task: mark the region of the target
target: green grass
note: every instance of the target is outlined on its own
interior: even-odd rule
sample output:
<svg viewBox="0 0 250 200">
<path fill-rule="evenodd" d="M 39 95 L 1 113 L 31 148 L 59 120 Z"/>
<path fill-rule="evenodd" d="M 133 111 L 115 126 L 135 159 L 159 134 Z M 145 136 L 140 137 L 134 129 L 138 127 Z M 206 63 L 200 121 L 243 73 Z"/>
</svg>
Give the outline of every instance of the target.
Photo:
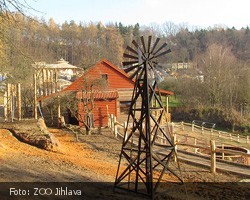
<svg viewBox="0 0 250 200">
<path fill-rule="evenodd" d="M 174 96 L 170 96 L 169 99 L 169 107 L 178 107 L 182 105 L 179 99 Z"/>
</svg>

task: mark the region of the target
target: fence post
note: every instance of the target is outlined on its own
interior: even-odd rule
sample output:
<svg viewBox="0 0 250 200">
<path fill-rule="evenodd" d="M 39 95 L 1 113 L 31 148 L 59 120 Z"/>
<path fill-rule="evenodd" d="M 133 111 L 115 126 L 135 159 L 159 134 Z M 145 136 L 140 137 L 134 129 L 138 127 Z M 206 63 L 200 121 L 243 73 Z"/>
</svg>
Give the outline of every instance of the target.
<svg viewBox="0 0 250 200">
<path fill-rule="evenodd" d="M 246 142 L 248 145 L 249 141 L 249 136 L 246 136 Z"/>
<path fill-rule="evenodd" d="M 126 128 L 127 130 L 127 125 L 128 125 L 126 121 L 124 121 L 124 137 L 126 142 L 127 138 L 127 133 Z"/>
<path fill-rule="evenodd" d="M 10 121 L 12 112 L 11 110 L 12 108 L 12 103 L 11 105 L 12 100 L 11 95 L 11 84 L 9 83 L 7 83 L 7 121 Z"/>
<path fill-rule="evenodd" d="M 211 173 L 216 173 L 216 154 L 215 150 L 216 148 L 215 144 L 215 140 L 210 140 L 210 145 L 211 149 L 210 147 L 211 151 Z"/>
<path fill-rule="evenodd" d="M 221 137 L 221 132 L 219 130 L 218 135 L 218 137 Z"/>
<path fill-rule="evenodd" d="M 192 123 L 191 131 L 193 132 L 194 130 L 194 123 Z"/>
<path fill-rule="evenodd" d="M 111 125 L 110 120 L 110 115 L 108 113 L 108 128 L 112 127 L 111 126 L 110 123 Z"/>
<path fill-rule="evenodd" d="M 21 96 L 21 85 L 19 82 L 17 85 L 17 104 L 18 116 L 18 120 L 21 120 L 22 115 L 22 111 Z"/>
<path fill-rule="evenodd" d="M 175 123 L 171 122 L 171 129 L 173 135 L 174 133 L 174 124 Z"/>
<path fill-rule="evenodd" d="M 114 126 L 114 120 L 113 122 L 114 118 L 114 116 L 115 115 L 111 114 L 111 131 L 113 134 Z"/>
<path fill-rule="evenodd" d="M 8 119 L 8 102 L 7 91 L 5 91 L 4 96 L 4 121 L 6 122 Z"/>
<path fill-rule="evenodd" d="M 117 136 L 117 123 L 116 125 L 117 119 L 116 121 L 116 116 L 114 116 L 114 133 L 116 138 Z"/>
<path fill-rule="evenodd" d="M 194 153 L 197 154 L 198 148 L 195 147 L 194 149 Z M 197 140 L 198 139 L 194 138 L 194 145 L 197 145 Z"/>
<path fill-rule="evenodd" d="M 210 131 L 212 136 L 214 135 L 213 129 L 212 127 Z"/>
<path fill-rule="evenodd" d="M 225 158 L 225 155 L 223 149 L 224 151 L 224 144 L 222 144 L 222 160 L 226 159 Z"/>
<path fill-rule="evenodd" d="M 38 119 L 37 112 L 37 78 L 36 74 L 33 74 L 33 80 L 34 94 L 33 93 L 34 97 L 34 101 L 33 99 L 34 103 L 34 106 L 33 111 L 34 115 L 34 119 Z M 44 92 L 43 95 L 44 96 L 45 96 Z"/>
<path fill-rule="evenodd" d="M 176 157 L 177 153 L 177 141 L 176 134 L 173 134 L 174 146 L 174 153 L 175 151 L 174 158 L 174 162 L 177 162 L 177 155 Z"/>
<path fill-rule="evenodd" d="M 184 122 L 182 120 L 181 125 L 183 132 L 184 130 Z"/>
</svg>

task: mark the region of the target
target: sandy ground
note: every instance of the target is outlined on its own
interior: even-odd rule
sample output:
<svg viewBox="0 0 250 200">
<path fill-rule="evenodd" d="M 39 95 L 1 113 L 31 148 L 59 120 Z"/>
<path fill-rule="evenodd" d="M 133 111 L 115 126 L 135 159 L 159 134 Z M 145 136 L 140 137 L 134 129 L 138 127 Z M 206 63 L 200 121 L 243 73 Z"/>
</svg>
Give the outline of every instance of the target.
<svg viewBox="0 0 250 200">
<path fill-rule="evenodd" d="M 20 142 L 7 130 L 1 129 L 0 132 L 0 182 L 114 182 L 118 163 L 118 156 L 120 152 L 121 141 L 113 137 L 107 129 L 102 130 L 101 134 L 96 134 L 88 136 L 84 135 L 80 136 L 80 141 L 76 142 L 75 135 L 66 130 L 50 129 L 48 130 L 53 133 L 60 143 L 58 150 L 54 152 L 43 150 L 33 146 Z M 192 199 L 199 199 L 203 195 L 204 199 L 213 199 L 213 193 L 204 195 L 204 194 L 199 194 L 199 191 L 203 190 L 207 191 L 206 186 L 194 186 L 193 182 L 231 182 L 238 182 L 245 178 L 227 174 L 219 174 L 213 175 L 208 170 L 193 166 L 181 163 L 181 168 L 184 180 L 187 184 L 187 190 L 190 191 L 194 195 Z M 171 189 L 166 197 L 163 195 L 161 198 L 172 199 L 185 199 L 185 195 L 180 195 L 179 198 L 169 198 L 169 194 L 172 197 L 176 195 L 176 191 L 174 188 L 171 193 Z M 245 199 L 246 195 L 245 193 L 239 194 L 237 190 L 232 193 L 236 195 L 238 199 Z M 228 197 L 233 197 L 231 193 L 227 191 Z M 193 191 L 195 191 L 193 187 L 198 188 L 198 193 Z M 109 199 L 115 199 L 112 193 Z M 223 187 L 223 184 L 222 184 L 215 188 Z M 105 196 L 105 193 L 98 193 Z M 118 194 L 117 199 L 121 199 Z M 179 190 L 183 192 L 183 188 Z M 212 185 L 213 190 L 214 185 Z"/>
</svg>

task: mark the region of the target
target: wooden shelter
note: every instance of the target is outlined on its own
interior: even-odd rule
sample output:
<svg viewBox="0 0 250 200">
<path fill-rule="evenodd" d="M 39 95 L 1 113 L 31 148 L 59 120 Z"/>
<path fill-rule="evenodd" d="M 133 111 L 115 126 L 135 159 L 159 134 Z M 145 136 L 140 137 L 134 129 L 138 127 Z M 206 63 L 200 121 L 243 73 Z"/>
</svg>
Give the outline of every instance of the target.
<svg viewBox="0 0 250 200">
<path fill-rule="evenodd" d="M 94 107 L 92 111 L 93 116 L 92 120 L 95 127 L 102 127 L 107 126 L 108 122 L 108 114 L 112 114 L 116 116 L 119 121 L 126 121 L 127 113 L 129 107 L 134 86 L 134 81 L 129 78 L 128 74 L 121 69 L 111 63 L 107 60 L 103 59 L 88 70 L 82 76 L 77 79 L 70 85 L 61 91 L 41 98 L 39 100 L 43 108 L 51 98 L 57 99 L 56 98 L 65 94 L 71 93 L 75 93 L 76 97 L 80 100 L 78 104 L 78 113 L 84 116 L 85 112 L 83 106 L 83 100 L 90 97 L 87 96 L 91 94 L 90 90 L 86 91 L 86 86 L 94 86 L 91 89 L 93 97 L 94 103 Z M 77 122 L 74 118 L 70 113 L 60 111 L 63 116 L 64 116 L 66 123 L 77 123 L 81 126 L 81 123 Z M 167 96 L 174 94 L 168 91 L 164 91 L 163 94 Z M 97 86 L 94 84 L 99 81 L 102 84 Z M 53 101 L 56 103 L 58 101 Z"/>
</svg>

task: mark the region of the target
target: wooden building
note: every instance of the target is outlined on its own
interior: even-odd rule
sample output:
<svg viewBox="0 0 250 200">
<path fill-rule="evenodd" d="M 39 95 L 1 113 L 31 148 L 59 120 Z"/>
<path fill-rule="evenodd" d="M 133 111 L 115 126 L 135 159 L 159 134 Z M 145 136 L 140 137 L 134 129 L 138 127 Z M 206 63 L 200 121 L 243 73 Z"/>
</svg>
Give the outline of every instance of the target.
<svg viewBox="0 0 250 200">
<path fill-rule="evenodd" d="M 86 114 L 84 111 L 84 104 L 83 106 L 84 99 L 88 99 L 91 94 L 94 101 L 94 107 L 92 111 L 93 117 L 92 122 L 95 127 L 102 127 L 107 126 L 108 120 L 108 114 L 114 114 L 120 122 L 126 121 L 127 113 L 130 103 L 134 86 L 134 81 L 129 78 L 128 74 L 121 69 L 111 63 L 105 59 L 103 59 L 87 71 L 70 85 L 63 90 L 59 92 L 39 99 L 42 105 L 51 98 L 56 97 L 64 93 L 64 94 L 75 92 L 77 99 L 81 100 L 78 104 L 78 112 L 82 117 Z M 63 112 L 66 123 L 71 123 L 75 121 L 72 116 L 68 113 Z M 171 95 L 173 93 L 168 91 L 164 91 L 161 93 L 165 96 Z"/>
</svg>

